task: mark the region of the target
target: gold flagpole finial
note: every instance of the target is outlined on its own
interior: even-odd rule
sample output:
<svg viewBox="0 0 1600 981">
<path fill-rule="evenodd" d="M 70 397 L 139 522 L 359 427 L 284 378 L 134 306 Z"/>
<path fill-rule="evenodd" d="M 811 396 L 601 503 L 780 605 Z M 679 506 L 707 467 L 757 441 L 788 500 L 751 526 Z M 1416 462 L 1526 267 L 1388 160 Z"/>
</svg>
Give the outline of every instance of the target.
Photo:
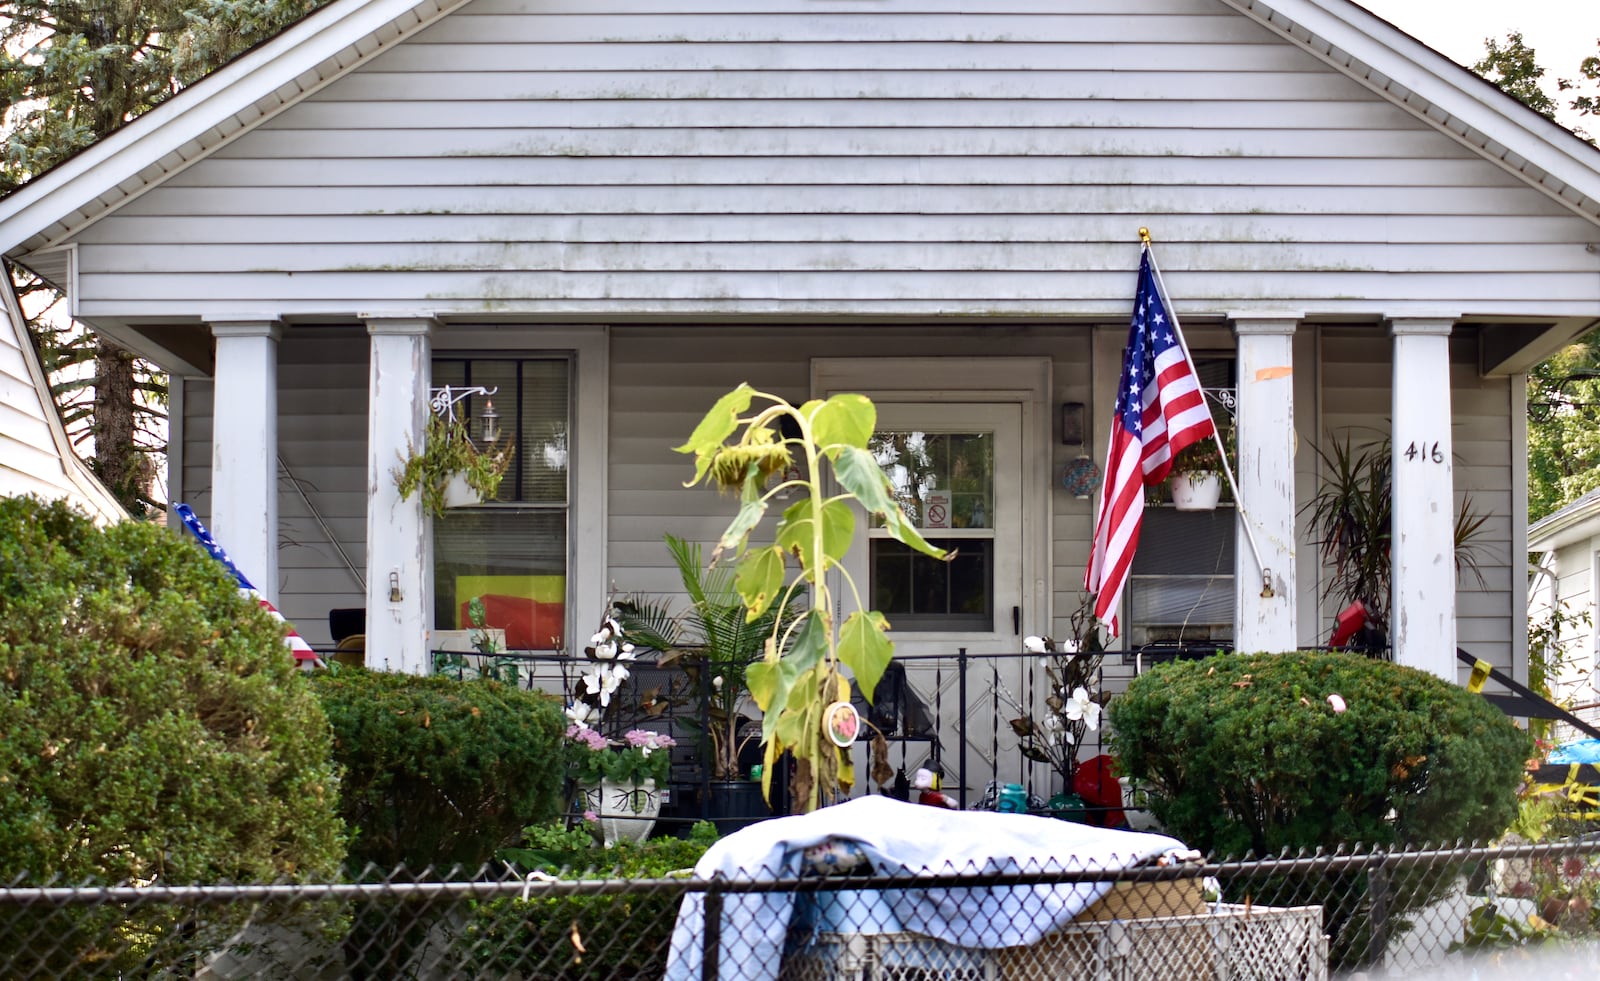
<svg viewBox="0 0 1600 981">
<path fill-rule="evenodd" d="M 1151 238 L 1149 230 L 1147 227 L 1139 227 L 1138 232 L 1142 245 L 1147 246 L 1151 245 Z"/>
</svg>

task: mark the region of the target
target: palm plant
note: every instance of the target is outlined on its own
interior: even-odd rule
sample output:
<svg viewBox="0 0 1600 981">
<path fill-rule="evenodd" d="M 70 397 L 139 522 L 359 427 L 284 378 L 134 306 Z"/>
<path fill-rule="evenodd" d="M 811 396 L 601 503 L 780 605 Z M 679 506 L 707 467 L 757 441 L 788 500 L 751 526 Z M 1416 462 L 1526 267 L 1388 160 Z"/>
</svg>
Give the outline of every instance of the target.
<svg viewBox="0 0 1600 981">
<path fill-rule="evenodd" d="M 1301 510 L 1310 515 L 1315 544 L 1331 573 L 1324 587 L 1324 596 L 1346 605 L 1359 601 L 1365 607 L 1369 626 L 1388 637 L 1392 585 L 1391 542 L 1392 507 L 1392 454 L 1389 436 L 1358 446 L 1348 434 L 1316 449 L 1324 468 L 1318 493 Z M 1456 572 L 1469 571 L 1483 584 L 1475 543 L 1488 517 L 1476 509 L 1469 494 L 1463 496 L 1453 529 Z"/>
<path fill-rule="evenodd" d="M 751 620 L 736 587 L 733 566 L 705 565 L 701 545 L 669 535 L 664 539 L 679 571 L 688 606 L 676 612 L 667 601 L 638 598 L 617 601 L 616 610 L 625 634 L 633 643 L 661 651 L 660 665 L 680 664 L 689 679 L 688 697 L 701 707 L 697 718 L 679 718 L 680 724 L 704 729 L 703 735 L 709 743 L 713 780 L 732 780 L 740 778 L 739 756 L 744 747 L 761 735 L 760 725 L 745 725 L 747 712 L 759 713 L 748 696 L 746 670 L 762 658 L 767 639 L 773 635 L 780 616 L 772 609 Z M 790 603 L 782 614 L 785 628 L 798 614 Z"/>
</svg>

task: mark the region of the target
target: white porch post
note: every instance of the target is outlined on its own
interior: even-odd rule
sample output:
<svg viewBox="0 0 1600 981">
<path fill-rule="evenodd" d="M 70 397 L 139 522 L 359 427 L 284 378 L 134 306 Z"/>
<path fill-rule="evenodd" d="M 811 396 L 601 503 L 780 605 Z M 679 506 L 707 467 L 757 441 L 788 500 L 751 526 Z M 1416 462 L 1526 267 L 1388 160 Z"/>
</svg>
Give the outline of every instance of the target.
<svg viewBox="0 0 1600 981">
<path fill-rule="evenodd" d="M 1394 339 L 1392 424 L 1391 639 L 1396 661 L 1457 681 L 1456 649 L 1452 419 L 1448 343 L 1453 320 L 1440 318 L 1407 318 L 1390 321 Z"/>
<path fill-rule="evenodd" d="M 247 579 L 272 603 L 278 602 L 277 347 L 282 328 L 274 319 L 221 319 L 210 324 L 215 341 L 212 460 L 212 502 L 209 528 Z"/>
<path fill-rule="evenodd" d="M 424 437 L 431 376 L 431 317 L 367 319 L 370 343 L 368 461 L 366 665 L 373 669 L 425 674 L 429 671 L 427 633 L 431 609 L 431 529 L 418 496 L 402 500 L 392 474 L 412 445 L 420 446 Z"/>
<path fill-rule="evenodd" d="M 1299 314 L 1264 317 L 1233 315 L 1237 339 L 1238 411 L 1238 470 L 1236 476 L 1241 499 L 1235 541 L 1235 649 L 1247 652 L 1290 652 L 1297 648 L 1295 548 L 1293 341 Z M 1247 521 L 1266 572 L 1257 566 L 1246 528 Z"/>
</svg>

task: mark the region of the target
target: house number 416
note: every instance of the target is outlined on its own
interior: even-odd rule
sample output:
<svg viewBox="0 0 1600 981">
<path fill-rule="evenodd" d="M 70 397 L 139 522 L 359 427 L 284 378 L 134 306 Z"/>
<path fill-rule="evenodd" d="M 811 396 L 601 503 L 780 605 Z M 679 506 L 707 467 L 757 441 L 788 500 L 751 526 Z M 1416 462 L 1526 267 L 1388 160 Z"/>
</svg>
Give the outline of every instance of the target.
<svg viewBox="0 0 1600 981">
<path fill-rule="evenodd" d="M 1432 444 L 1412 442 L 1405 451 L 1405 458 L 1409 461 L 1440 463 L 1444 463 L 1444 457 L 1439 442 L 1435 440 Z"/>
</svg>

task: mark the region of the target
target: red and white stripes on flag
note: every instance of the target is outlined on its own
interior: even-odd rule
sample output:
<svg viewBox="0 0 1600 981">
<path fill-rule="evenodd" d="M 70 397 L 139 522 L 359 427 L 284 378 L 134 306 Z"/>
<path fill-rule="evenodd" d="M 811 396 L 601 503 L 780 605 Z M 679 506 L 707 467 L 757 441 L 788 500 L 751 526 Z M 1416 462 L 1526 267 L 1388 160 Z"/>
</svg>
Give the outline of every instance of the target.
<svg viewBox="0 0 1600 981">
<path fill-rule="evenodd" d="M 1138 542 L 1146 487 L 1166 479 L 1174 456 L 1185 447 L 1215 434 L 1215 427 L 1186 347 L 1181 342 L 1178 323 L 1165 304 L 1148 244 L 1142 256 L 1134 308 L 1125 352 L 1093 545 L 1085 579 L 1085 590 L 1095 595 L 1094 614 L 1115 636 L 1120 632 L 1116 614 Z"/>
<path fill-rule="evenodd" d="M 208 553 L 221 564 L 236 581 L 242 595 L 258 602 L 260 606 L 285 628 L 285 644 L 300 667 L 313 666 L 322 666 L 322 661 L 311 647 L 273 605 L 256 590 L 187 504 L 179 503 L 172 508 L 185 526 Z"/>
</svg>

